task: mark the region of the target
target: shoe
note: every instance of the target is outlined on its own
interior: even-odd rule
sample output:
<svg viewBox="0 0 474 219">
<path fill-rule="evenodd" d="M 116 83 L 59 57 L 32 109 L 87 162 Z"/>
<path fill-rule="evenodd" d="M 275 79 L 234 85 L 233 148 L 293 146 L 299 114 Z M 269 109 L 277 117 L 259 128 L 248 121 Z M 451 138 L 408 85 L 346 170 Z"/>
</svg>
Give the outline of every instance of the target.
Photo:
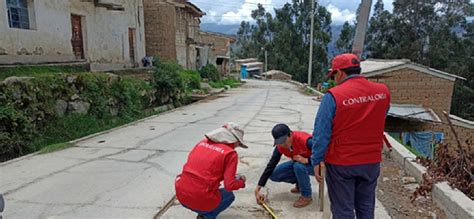
<svg viewBox="0 0 474 219">
<path fill-rule="evenodd" d="M 297 185 L 289 191 L 292 193 L 300 193 L 299 186 Z"/>
<path fill-rule="evenodd" d="M 296 208 L 302 208 L 306 206 L 307 206 L 312 203 L 312 198 L 308 197 L 306 197 L 300 196 L 298 200 L 295 201 L 293 206 Z"/>
</svg>

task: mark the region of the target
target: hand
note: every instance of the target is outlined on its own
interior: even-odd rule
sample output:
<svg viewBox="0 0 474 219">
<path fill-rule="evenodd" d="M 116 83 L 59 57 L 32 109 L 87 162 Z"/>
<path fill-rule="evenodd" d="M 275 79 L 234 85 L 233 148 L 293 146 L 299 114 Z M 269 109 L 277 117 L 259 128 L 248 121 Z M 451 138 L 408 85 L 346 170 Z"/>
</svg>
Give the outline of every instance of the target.
<svg viewBox="0 0 474 219">
<path fill-rule="evenodd" d="M 265 199 L 264 195 L 260 193 L 261 186 L 257 186 L 254 192 L 254 193 L 256 200 L 257 204 L 261 204 L 261 201 L 264 200 L 265 200 Z"/>
<path fill-rule="evenodd" d="M 321 183 L 323 182 L 323 178 L 320 173 L 321 172 L 321 168 L 325 168 L 325 166 L 324 162 L 320 162 L 320 164 L 319 165 L 315 165 L 314 168 L 315 177 L 317 182 Z"/>
<path fill-rule="evenodd" d="M 300 155 L 295 155 L 294 157 L 293 155 L 293 160 L 294 160 L 303 164 L 307 164 L 308 162 L 308 158 L 306 158 Z"/>
<path fill-rule="evenodd" d="M 246 178 L 243 174 L 242 176 L 241 174 L 240 179 L 243 180 L 244 184 L 246 182 Z"/>
</svg>

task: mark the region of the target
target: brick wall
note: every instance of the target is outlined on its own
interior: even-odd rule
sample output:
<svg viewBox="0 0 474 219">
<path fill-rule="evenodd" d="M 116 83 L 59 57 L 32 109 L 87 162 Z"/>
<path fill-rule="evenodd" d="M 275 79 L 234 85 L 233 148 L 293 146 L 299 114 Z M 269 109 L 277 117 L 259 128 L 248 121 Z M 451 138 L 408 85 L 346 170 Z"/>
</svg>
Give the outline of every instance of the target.
<svg viewBox="0 0 474 219">
<path fill-rule="evenodd" d="M 175 33 L 175 25 L 174 25 L 176 18 L 175 6 L 164 2 L 164 0 L 144 0 L 145 29 L 146 51 L 147 56 L 158 56 L 162 58 L 172 60 L 176 60 Z"/>
<path fill-rule="evenodd" d="M 440 132 L 444 133 L 445 140 L 444 141 L 452 147 L 457 149 L 457 143 L 449 125 L 445 123 L 432 123 L 413 121 L 404 120 L 392 117 L 388 117 L 386 123 L 385 131 L 390 132 L 410 132 L 427 131 Z M 453 125 L 458 136 L 464 147 L 469 150 L 474 150 L 474 129 L 470 128 L 459 125 Z"/>
<path fill-rule="evenodd" d="M 454 82 L 414 70 L 412 69 L 407 68 L 380 75 L 374 76 L 369 78 L 370 80 L 387 84 L 392 94 L 392 103 L 421 105 L 432 109 L 441 117 L 443 109 L 445 111 L 450 112 L 451 102 L 453 92 Z"/>
</svg>

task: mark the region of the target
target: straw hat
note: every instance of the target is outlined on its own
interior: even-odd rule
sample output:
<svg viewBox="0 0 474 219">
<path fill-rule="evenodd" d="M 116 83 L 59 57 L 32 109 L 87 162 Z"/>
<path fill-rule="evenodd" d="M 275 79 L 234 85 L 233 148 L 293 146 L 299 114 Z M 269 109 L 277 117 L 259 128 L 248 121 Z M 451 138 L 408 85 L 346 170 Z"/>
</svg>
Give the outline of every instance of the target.
<svg viewBox="0 0 474 219">
<path fill-rule="evenodd" d="M 236 145 L 244 148 L 248 148 L 247 144 L 243 141 L 244 132 L 241 126 L 237 124 L 232 122 L 227 122 L 224 126 L 214 130 L 204 135 L 210 140 L 219 143 L 224 143 L 231 144 L 239 142 L 240 144 Z"/>
</svg>

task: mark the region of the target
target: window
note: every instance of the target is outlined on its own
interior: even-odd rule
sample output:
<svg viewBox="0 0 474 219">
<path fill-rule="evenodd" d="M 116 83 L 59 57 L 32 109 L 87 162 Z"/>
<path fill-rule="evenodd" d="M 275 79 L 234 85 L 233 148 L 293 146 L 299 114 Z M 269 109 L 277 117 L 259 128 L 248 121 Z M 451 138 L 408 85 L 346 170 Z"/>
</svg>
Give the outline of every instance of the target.
<svg viewBox="0 0 474 219">
<path fill-rule="evenodd" d="M 29 15 L 28 6 L 28 1 L 26 0 L 7 0 L 7 9 L 8 13 L 9 25 L 12 28 L 30 29 Z"/>
</svg>

